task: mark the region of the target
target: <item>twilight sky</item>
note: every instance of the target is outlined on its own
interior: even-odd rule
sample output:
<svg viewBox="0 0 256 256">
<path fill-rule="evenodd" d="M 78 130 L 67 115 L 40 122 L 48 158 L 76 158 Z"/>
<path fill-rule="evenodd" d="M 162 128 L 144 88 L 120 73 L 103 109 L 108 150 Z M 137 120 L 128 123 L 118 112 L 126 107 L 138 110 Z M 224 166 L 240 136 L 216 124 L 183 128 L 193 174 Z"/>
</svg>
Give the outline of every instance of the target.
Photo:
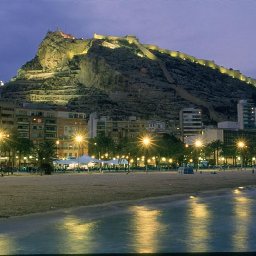
<svg viewBox="0 0 256 256">
<path fill-rule="evenodd" d="M 100 34 L 122 36 L 129 34 L 136 35 L 142 43 L 155 44 L 162 48 L 184 52 L 198 58 L 213 60 L 218 64 L 230 68 L 237 69 L 246 75 L 256 78 L 256 0 L 250 0 L 0 0 L 0 80 L 8 81 L 12 76 L 16 75 L 17 69 L 27 61 L 34 57 L 38 47 L 48 30 L 55 30 L 59 28 L 65 32 L 72 34 L 76 37 L 91 38 L 94 32 Z"/>
</svg>

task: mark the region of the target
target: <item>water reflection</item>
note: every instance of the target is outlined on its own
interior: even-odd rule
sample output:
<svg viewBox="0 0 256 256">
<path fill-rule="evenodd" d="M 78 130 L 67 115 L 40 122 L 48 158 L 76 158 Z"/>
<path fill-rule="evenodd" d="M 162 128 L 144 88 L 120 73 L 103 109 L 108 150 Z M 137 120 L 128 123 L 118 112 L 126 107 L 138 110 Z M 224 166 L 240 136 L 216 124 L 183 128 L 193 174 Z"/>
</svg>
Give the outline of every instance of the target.
<svg viewBox="0 0 256 256">
<path fill-rule="evenodd" d="M 235 229 L 233 234 L 232 237 L 234 249 L 236 251 L 248 251 L 249 249 L 248 247 L 249 231 L 251 220 L 251 199 L 248 198 L 244 196 L 242 191 L 236 190 L 234 190 L 235 197 L 234 198 L 234 211 L 235 225 Z"/>
<path fill-rule="evenodd" d="M 161 224 L 158 219 L 161 214 L 161 211 L 157 210 L 153 210 L 144 206 L 133 206 L 135 207 L 131 207 L 131 211 L 134 212 L 134 217 L 132 218 L 134 234 L 133 236 L 134 238 L 134 243 L 136 252 L 141 253 L 153 253 L 159 251 L 158 249 L 159 243 L 159 238 L 162 232 L 164 231 L 165 225 Z"/>
<path fill-rule="evenodd" d="M 85 252 L 90 252 L 94 250 L 96 245 L 94 241 L 94 233 L 96 225 L 97 222 L 84 222 L 77 217 L 75 216 L 69 216 L 65 218 L 64 217 L 62 224 L 60 228 L 63 233 L 64 244 L 64 248 L 62 248 L 62 252 L 67 252 L 71 251 L 72 253 Z"/>
<path fill-rule="evenodd" d="M 4 255 L 13 254 L 15 253 L 17 248 L 16 247 L 14 240 L 9 236 L 8 235 L 4 235 L 0 234 L 0 255 Z"/>
<path fill-rule="evenodd" d="M 204 252 L 209 250 L 208 245 L 208 241 L 210 238 L 210 233 L 209 229 L 211 222 L 211 213 L 206 204 L 198 201 L 195 197 L 194 199 L 189 200 L 188 205 L 188 221 L 187 225 L 188 239 L 189 243 L 188 244 L 188 251 L 199 252 Z"/>
<path fill-rule="evenodd" d="M 0 225 L 0 255 L 52 253 L 58 254 L 115 253 L 126 253 L 130 252 L 137 253 L 184 252 L 256 251 L 255 241 L 256 231 L 254 224 L 256 220 L 255 191 L 238 188 L 231 194 L 209 197 L 192 197 L 188 199 L 175 202 L 166 200 L 166 204 L 149 203 L 145 206 L 126 206 L 122 203 L 118 208 L 112 208 L 105 213 L 103 208 L 89 209 L 85 208 L 84 211 L 66 213 L 53 220 L 51 215 L 45 214 L 45 218 L 34 216 L 33 218 L 23 217 L 5 220 Z M 35 225 L 37 223 L 36 229 L 27 230 L 26 227 Z M 102 214 L 98 218 L 97 215 L 102 209 Z"/>
</svg>

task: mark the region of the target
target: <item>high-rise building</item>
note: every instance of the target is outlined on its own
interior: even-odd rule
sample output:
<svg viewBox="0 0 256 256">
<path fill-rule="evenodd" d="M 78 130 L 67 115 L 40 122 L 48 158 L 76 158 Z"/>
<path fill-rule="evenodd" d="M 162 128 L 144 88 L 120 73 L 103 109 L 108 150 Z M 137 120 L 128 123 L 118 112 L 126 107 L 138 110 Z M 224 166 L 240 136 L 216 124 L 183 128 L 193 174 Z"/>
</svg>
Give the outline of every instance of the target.
<svg viewBox="0 0 256 256">
<path fill-rule="evenodd" d="M 255 110 L 255 106 L 251 101 L 247 100 L 239 100 L 238 104 L 237 105 L 237 113 L 238 119 L 239 129 L 251 129 L 256 128 L 256 121 Z"/>
<path fill-rule="evenodd" d="M 201 109 L 191 107 L 189 108 L 183 108 L 180 112 L 180 126 L 181 138 L 183 142 L 185 137 L 194 136 L 202 134 L 202 114 Z"/>
</svg>

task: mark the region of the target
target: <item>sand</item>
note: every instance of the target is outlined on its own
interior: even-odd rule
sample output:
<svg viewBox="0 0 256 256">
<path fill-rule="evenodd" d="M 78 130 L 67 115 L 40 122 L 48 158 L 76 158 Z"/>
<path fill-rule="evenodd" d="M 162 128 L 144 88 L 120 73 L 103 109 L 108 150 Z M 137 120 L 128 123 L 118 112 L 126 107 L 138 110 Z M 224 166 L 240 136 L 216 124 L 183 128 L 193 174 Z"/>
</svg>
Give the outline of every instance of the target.
<svg viewBox="0 0 256 256">
<path fill-rule="evenodd" d="M 256 175 L 249 171 L 232 171 L 222 171 L 215 174 L 208 173 L 183 174 L 179 174 L 175 172 L 154 172 L 150 173 L 138 172 L 128 174 L 124 173 L 95 173 L 91 174 L 85 173 L 44 175 L 42 176 L 34 174 L 17 174 L 8 176 L 0 177 L 0 217 L 5 218 L 13 216 L 18 216 L 33 213 L 43 212 L 72 207 L 85 206 L 124 200 L 131 200 L 168 195 L 172 195 L 190 193 L 199 193 L 203 191 L 214 190 L 226 188 L 235 188 L 239 186 L 256 185 Z"/>
</svg>

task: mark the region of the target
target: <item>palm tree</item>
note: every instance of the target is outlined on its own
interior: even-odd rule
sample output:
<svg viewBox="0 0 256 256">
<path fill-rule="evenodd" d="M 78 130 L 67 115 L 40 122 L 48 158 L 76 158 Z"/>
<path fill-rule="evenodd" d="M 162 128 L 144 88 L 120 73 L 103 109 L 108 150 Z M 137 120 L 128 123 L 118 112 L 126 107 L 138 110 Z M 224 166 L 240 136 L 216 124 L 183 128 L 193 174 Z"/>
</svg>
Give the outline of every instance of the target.
<svg viewBox="0 0 256 256">
<path fill-rule="evenodd" d="M 231 145 L 232 146 L 227 145 L 223 145 L 221 155 L 226 158 L 232 158 L 233 165 L 237 164 L 236 163 L 236 156 L 237 150 L 235 146 Z"/>
<path fill-rule="evenodd" d="M 159 138 L 158 143 L 158 147 L 156 148 L 158 152 L 159 157 L 162 156 L 164 156 L 176 159 L 177 161 L 177 162 L 181 163 L 182 162 L 184 158 L 185 150 L 184 143 L 180 140 L 175 137 L 175 136 L 167 134 L 164 134 Z"/>
<path fill-rule="evenodd" d="M 34 147 L 33 143 L 30 139 L 24 138 L 18 138 L 14 139 L 12 144 L 13 150 L 13 159 L 18 151 L 18 166 L 20 170 L 21 160 L 22 156 L 27 156 L 31 154 L 32 154 Z"/>
<path fill-rule="evenodd" d="M 115 144 L 112 138 L 108 137 L 107 137 L 104 135 L 98 135 L 94 140 L 95 148 L 99 155 L 99 156 L 103 153 L 107 153 L 112 156 L 115 151 Z"/>
<path fill-rule="evenodd" d="M 218 165 L 219 154 L 221 149 L 223 148 L 223 144 L 220 140 L 216 140 L 212 142 L 207 145 L 207 148 L 212 152 L 214 157 L 214 161 L 215 165 Z"/>
<path fill-rule="evenodd" d="M 37 159 L 38 157 L 38 164 L 41 172 L 41 176 L 43 171 L 46 173 L 44 174 L 51 174 L 51 173 L 53 170 L 52 162 L 53 160 L 56 156 L 56 150 L 55 143 L 52 141 L 44 141 L 38 145 L 36 149 Z"/>
<path fill-rule="evenodd" d="M 127 159 L 128 163 L 128 173 L 130 169 L 130 163 L 131 159 L 135 158 L 135 164 L 137 167 L 137 157 L 139 150 L 138 143 L 138 139 L 136 138 L 132 138 L 125 137 L 121 138 L 116 146 L 116 151 L 118 154 L 125 155 Z"/>
</svg>

